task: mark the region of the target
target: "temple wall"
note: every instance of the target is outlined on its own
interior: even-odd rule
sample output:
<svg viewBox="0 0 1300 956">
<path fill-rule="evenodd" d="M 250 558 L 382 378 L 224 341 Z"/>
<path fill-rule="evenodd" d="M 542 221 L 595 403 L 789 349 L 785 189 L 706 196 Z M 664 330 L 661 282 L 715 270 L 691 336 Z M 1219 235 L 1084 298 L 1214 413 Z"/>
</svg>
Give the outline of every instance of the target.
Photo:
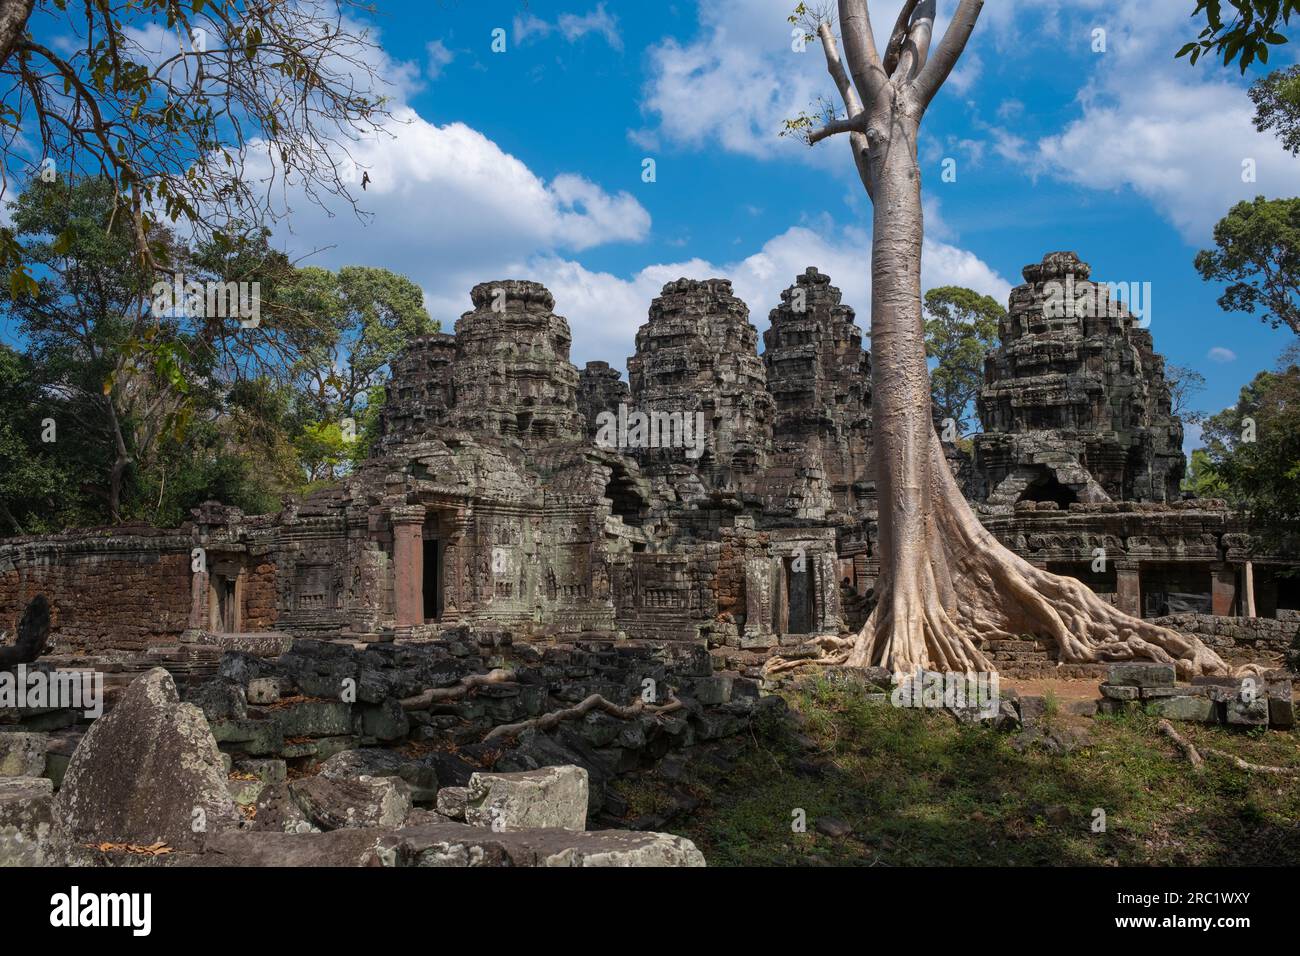
<svg viewBox="0 0 1300 956">
<path fill-rule="evenodd" d="M 192 591 L 191 550 L 193 543 L 189 530 L 168 533 L 147 529 L 134 533 L 121 528 L 105 532 L 86 532 L 41 538 L 10 539 L 0 544 L 0 631 L 12 635 L 27 603 L 40 592 L 51 596 L 53 645 L 59 652 L 92 652 L 112 648 L 144 650 L 153 645 L 175 644 L 189 623 Z"/>
</svg>

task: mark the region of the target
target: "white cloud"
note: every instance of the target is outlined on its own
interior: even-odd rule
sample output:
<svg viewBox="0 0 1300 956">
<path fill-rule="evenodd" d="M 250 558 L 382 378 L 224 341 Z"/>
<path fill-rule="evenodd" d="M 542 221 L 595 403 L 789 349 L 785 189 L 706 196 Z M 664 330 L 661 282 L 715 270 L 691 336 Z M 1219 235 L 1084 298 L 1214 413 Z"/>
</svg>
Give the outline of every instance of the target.
<svg viewBox="0 0 1300 956">
<path fill-rule="evenodd" d="M 1208 60 L 1196 69 L 1172 55 L 1172 45 L 1191 29 L 1186 10 L 1175 4 L 1131 4 L 1117 0 L 1089 0 L 1089 18 L 1074 20 L 1070 33 L 1086 41 L 1090 23 L 1107 29 L 1107 53 L 1090 57 L 1096 64 L 1079 93 L 1080 116 L 1031 146 L 1002 131 L 995 149 L 1009 159 L 1024 158 L 1033 168 L 1087 187 L 1102 190 L 1132 189 L 1178 229 L 1190 243 L 1205 243 L 1215 223 L 1236 201 L 1291 189 L 1300 173 L 1300 163 L 1285 153 L 1273 135 L 1256 132 L 1251 119 L 1253 108 L 1236 73 Z M 1243 162 L 1252 162 L 1256 180 L 1243 183 Z M 1051 0 L 1040 0 L 1038 6 L 1051 7 Z"/>
<path fill-rule="evenodd" d="M 1207 353 L 1207 358 L 1218 363 L 1229 363 L 1235 361 L 1237 357 L 1236 353 L 1226 347 L 1216 346 L 1209 349 Z"/>
<path fill-rule="evenodd" d="M 443 71 L 454 59 L 455 53 L 451 50 L 440 40 L 434 40 L 426 44 L 427 59 L 426 74 L 431 79 L 437 79 Z"/>
<path fill-rule="evenodd" d="M 557 32 L 569 43 L 576 42 L 589 34 L 601 36 L 611 48 L 620 53 L 623 49 L 623 41 L 618 29 L 617 18 L 608 13 L 603 2 L 587 14 L 561 13 L 553 24 L 530 13 L 522 13 L 515 16 L 513 22 L 514 42 L 520 46 L 534 39 L 542 39 Z"/>
</svg>

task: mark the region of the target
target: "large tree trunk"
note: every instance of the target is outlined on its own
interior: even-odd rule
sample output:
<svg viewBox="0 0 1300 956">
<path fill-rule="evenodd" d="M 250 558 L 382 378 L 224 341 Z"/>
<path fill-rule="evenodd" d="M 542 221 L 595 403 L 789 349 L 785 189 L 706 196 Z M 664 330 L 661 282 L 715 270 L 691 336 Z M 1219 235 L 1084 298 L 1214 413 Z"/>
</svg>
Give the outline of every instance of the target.
<svg viewBox="0 0 1300 956">
<path fill-rule="evenodd" d="M 34 0 L 0 0 L 0 67 L 6 63 L 25 30 L 34 6 Z"/>
<path fill-rule="evenodd" d="M 897 105 L 873 119 L 874 211 L 872 259 L 872 355 L 875 475 L 879 499 L 880 576 L 876 584 L 877 604 L 846 658 L 851 666 L 884 666 L 897 673 L 917 670 L 993 671 L 984 651 L 991 640 L 1040 635 L 1054 639 L 1062 662 L 1094 662 L 1141 658 L 1175 663 L 1181 676 L 1228 672 L 1225 663 L 1198 641 L 1119 612 L 1079 581 L 1039 570 L 1000 544 L 978 521 L 952 476 L 933 425 L 921 303 L 923 219 L 916 145 L 919 116 Z"/>
</svg>

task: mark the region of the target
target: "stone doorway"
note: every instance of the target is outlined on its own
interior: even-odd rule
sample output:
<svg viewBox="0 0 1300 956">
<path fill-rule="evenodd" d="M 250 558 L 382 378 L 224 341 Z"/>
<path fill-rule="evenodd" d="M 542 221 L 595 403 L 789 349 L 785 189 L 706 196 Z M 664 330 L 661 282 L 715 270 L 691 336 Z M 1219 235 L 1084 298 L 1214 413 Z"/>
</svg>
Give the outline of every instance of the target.
<svg viewBox="0 0 1300 956">
<path fill-rule="evenodd" d="M 423 540 L 422 585 L 424 614 L 426 621 L 432 622 L 440 619 L 443 611 L 442 567 L 442 551 L 443 543 L 440 539 L 427 537 Z"/>
<path fill-rule="evenodd" d="M 230 562 L 219 562 L 212 570 L 210 577 L 210 618 L 209 625 L 211 630 L 218 633 L 239 633 L 241 626 L 241 602 L 240 569 L 238 564 Z"/>
<path fill-rule="evenodd" d="M 785 557 L 783 561 L 784 578 L 786 587 L 786 624 L 784 632 L 791 634 L 813 634 L 816 609 L 814 586 L 814 576 L 806 557 Z"/>
</svg>

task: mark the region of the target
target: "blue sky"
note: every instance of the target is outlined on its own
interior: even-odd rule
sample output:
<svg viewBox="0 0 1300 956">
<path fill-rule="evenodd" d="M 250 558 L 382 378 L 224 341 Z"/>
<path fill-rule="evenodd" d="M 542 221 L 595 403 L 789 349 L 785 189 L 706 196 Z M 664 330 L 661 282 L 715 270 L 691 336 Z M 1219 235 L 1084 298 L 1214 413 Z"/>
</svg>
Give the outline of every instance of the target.
<svg viewBox="0 0 1300 956">
<path fill-rule="evenodd" d="M 374 216 L 363 226 L 349 212 L 331 216 L 298 198 L 277 241 L 319 265 L 374 264 L 407 273 L 423 287 L 431 313 L 450 331 L 475 282 L 512 276 L 545 282 L 574 330 L 574 362 L 601 358 L 622 369 L 651 299 L 663 283 L 679 276 L 728 275 L 761 331 L 780 292 L 808 264 L 828 272 L 868 326 L 870 211 L 843 141 L 834 139 L 812 149 L 776 135 L 781 120 L 834 93 L 816 44 L 795 53 L 786 17 L 795 0 L 711 0 L 707 3 L 469 0 L 381 1 L 375 23 L 397 115 L 388 137 L 358 144 L 353 153 L 372 178 L 362 203 Z M 1195 404 L 1220 409 L 1294 338 L 1249 316 L 1224 314 L 1191 266 L 1195 252 L 1211 244 L 1211 226 L 1238 199 L 1300 193 L 1300 162 L 1251 126 L 1246 79 L 1209 61 L 1194 68 L 1172 54 L 1193 33 L 1192 0 L 990 0 L 960 65 L 925 119 L 921 152 L 927 204 L 926 286 L 959 283 L 1004 298 L 1024 265 L 1055 249 L 1075 250 L 1103 280 L 1152 283 L 1155 346 L 1171 361 L 1201 370 L 1209 384 Z M 899 1 L 872 3 L 878 33 L 894 21 Z M 1275 49 L 1273 67 L 1296 62 L 1298 42 Z M 957 182 L 940 182 L 944 159 L 957 161 Z M 1240 181 L 1245 158 L 1255 160 L 1257 183 Z M 641 181 L 644 159 L 656 161 L 656 182 Z M 940 0 L 937 36 L 956 0 Z M 506 31 L 506 52 L 491 52 L 496 28 Z M 1105 52 L 1093 51 L 1095 29 L 1105 30 Z"/>
</svg>

